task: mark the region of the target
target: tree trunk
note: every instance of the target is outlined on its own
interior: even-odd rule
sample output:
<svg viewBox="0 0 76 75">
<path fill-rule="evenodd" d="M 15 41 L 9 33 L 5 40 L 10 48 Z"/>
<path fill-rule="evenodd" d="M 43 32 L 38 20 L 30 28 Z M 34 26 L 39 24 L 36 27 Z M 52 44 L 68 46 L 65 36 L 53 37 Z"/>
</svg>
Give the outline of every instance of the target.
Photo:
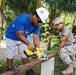
<svg viewBox="0 0 76 75">
<path fill-rule="evenodd" d="M 76 16 L 75 16 L 73 21 L 72 24 L 71 31 L 73 31 L 74 24 L 76 19 Z"/>
<path fill-rule="evenodd" d="M 48 50 L 50 50 L 51 46 L 51 41 L 52 37 L 50 36 L 52 36 L 52 32 L 49 32 L 48 44 L 47 49 Z M 50 31 L 50 30 L 49 29 L 49 31 Z"/>
<path fill-rule="evenodd" d="M 2 14 L 1 16 L 2 13 L 0 11 L 0 45 L 1 47 L 1 43 L 2 33 L 1 27 L 2 23 Z"/>
</svg>

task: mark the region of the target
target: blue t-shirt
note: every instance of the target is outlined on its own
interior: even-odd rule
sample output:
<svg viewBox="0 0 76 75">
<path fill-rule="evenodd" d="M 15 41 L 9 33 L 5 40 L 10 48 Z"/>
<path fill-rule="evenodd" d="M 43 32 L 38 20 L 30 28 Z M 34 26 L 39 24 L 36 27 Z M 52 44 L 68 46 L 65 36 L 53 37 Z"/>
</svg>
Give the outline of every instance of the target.
<svg viewBox="0 0 76 75">
<path fill-rule="evenodd" d="M 8 27 L 6 31 L 6 37 L 13 40 L 19 40 L 16 35 L 16 31 L 24 31 L 24 36 L 27 38 L 28 35 L 32 33 L 39 35 L 40 30 L 40 26 L 39 25 L 37 26 L 33 26 L 35 25 L 31 24 L 30 20 L 30 16 L 32 15 L 29 14 L 22 14 L 20 15 L 12 22 L 11 23 Z"/>
</svg>

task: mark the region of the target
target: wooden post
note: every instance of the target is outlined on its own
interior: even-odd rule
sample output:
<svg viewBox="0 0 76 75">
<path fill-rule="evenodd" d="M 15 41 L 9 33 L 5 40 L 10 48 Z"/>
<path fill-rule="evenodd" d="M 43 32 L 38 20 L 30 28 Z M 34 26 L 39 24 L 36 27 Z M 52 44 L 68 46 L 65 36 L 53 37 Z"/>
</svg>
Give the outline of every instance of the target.
<svg viewBox="0 0 76 75">
<path fill-rule="evenodd" d="M 19 75 L 19 74 L 24 72 L 36 66 L 37 65 L 43 63 L 41 62 L 45 62 L 45 61 L 37 59 L 27 64 L 21 65 L 20 65 L 13 70 L 6 72 L 2 74 L 0 74 L 1 75 Z M 48 60 L 53 57 L 57 54 L 55 53 L 48 55 L 48 59 L 49 58 Z M 46 59 L 46 61 L 47 61 L 47 60 Z"/>
</svg>

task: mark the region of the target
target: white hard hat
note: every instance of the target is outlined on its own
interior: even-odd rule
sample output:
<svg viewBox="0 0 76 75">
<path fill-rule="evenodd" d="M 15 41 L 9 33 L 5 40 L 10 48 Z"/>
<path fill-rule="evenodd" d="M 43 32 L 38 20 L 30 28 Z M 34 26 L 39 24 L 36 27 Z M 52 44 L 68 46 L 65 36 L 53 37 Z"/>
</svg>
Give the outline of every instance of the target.
<svg viewBox="0 0 76 75">
<path fill-rule="evenodd" d="M 42 22 L 45 23 L 49 15 L 49 14 L 48 10 L 42 7 L 41 7 L 37 9 L 36 10 L 36 11 Z"/>
<path fill-rule="evenodd" d="M 63 19 L 61 18 L 55 18 L 53 22 L 54 25 L 56 25 L 63 22 Z"/>
</svg>

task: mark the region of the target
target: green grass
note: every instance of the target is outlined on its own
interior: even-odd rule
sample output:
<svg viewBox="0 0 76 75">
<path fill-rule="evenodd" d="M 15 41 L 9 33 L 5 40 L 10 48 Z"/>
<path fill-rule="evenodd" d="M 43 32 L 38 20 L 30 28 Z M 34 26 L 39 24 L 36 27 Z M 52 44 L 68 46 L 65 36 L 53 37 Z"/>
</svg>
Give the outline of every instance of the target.
<svg viewBox="0 0 76 75">
<path fill-rule="evenodd" d="M 3 60 L 1 61 L 0 62 L 0 74 L 6 72 L 7 70 L 7 62 Z M 24 64 L 19 60 L 14 60 L 13 65 L 14 66 L 18 66 L 22 64 Z"/>
</svg>

